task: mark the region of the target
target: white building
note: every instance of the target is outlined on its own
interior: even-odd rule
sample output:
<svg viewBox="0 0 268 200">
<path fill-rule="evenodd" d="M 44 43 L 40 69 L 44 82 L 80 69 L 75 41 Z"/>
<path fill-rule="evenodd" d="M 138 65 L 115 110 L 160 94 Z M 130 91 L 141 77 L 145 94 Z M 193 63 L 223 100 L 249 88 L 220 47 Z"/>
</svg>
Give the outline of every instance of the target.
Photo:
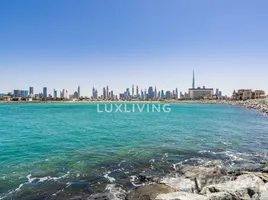
<svg viewBox="0 0 268 200">
<path fill-rule="evenodd" d="M 207 98 L 212 98 L 212 97 L 214 93 L 214 92 L 213 88 L 208 88 L 202 87 L 204 88 L 197 87 L 199 88 L 193 88 L 189 89 L 189 98 L 195 100 Z"/>
</svg>

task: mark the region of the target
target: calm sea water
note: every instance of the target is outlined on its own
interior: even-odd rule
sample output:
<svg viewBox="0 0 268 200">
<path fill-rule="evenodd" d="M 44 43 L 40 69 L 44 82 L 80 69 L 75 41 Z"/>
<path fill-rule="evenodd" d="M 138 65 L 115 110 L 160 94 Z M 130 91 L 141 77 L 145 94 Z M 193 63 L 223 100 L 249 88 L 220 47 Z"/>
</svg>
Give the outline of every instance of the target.
<svg viewBox="0 0 268 200">
<path fill-rule="evenodd" d="M 202 164 L 212 161 L 221 161 L 227 168 L 252 167 L 257 167 L 259 162 L 264 160 L 268 161 L 268 118 L 255 111 L 233 106 L 221 105 L 187 104 L 171 104 L 171 112 L 135 112 L 127 113 L 121 112 L 97 113 L 97 103 L 13 103 L 9 104 L 0 104 L 0 199 L 54 199 L 65 198 L 63 192 L 69 191 L 68 195 L 79 192 L 94 192 L 100 190 L 96 185 L 104 185 L 108 183 L 117 183 L 129 188 L 133 187 L 132 178 L 142 171 L 148 169 L 158 171 L 171 170 L 173 165 L 185 163 Z"/>
</svg>

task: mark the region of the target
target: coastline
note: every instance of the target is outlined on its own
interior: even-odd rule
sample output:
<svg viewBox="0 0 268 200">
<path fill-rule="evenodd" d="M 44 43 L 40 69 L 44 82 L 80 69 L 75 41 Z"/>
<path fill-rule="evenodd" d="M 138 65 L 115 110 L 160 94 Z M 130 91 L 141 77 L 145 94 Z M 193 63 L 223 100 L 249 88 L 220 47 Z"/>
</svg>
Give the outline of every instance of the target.
<svg viewBox="0 0 268 200">
<path fill-rule="evenodd" d="M 182 103 L 199 104 L 197 103 L 204 104 L 219 104 L 236 106 L 240 106 L 249 109 L 253 109 L 268 115 L 268 99 L 252 99 L 248 100 L 243 100 L 245 101 L 239 100 L 160 100 L 144 101 L 138 100 L 140 101 L 125 101 L 117 100 L 119 101 L 113 100 L 99 100 L 101 101 L 96 100 L 84 101 L 86 100 L 66 101 L 55 101 L 51 100 L 45 101 L 37 100 L 39 101 L 0 101 L 0 105 L 2 103 L 11 103 L 9 104 L 16 103 Z"/>
<path fill-rule="evenodd" d="M 174 166 L 175 173 L 169 173 L 165 176 L 160 177 L 160 176 L 149 174 L 145 172 L 138 175 L 134 181 L 137 186 L 130 190 L 126 191 L 118 185 L 114 184 L 107 184 L 103 193 L 94 194 L 89 197 L 88 200 L 106 199 L 109 200 L 183 200 L 268 200 L 268 165 L 263 163 L 263 167 L 255 170 L 244 169 L 229 171 L 219 165 L 203 166 L 188 165 L 182 166 Z"/>
<path fill-rule="evenodd" d="M 265 114 L 268 115 L 268 99 L 251 99 L 249 100 L 241 101 L 237 101 L 219 100 L 215 100 L 199 101 L 199 103 L 210 104 L 221 104 L 226 105 L 239 106 L 243 107 L 247 109 L 253 109 Z"/>
</svg>

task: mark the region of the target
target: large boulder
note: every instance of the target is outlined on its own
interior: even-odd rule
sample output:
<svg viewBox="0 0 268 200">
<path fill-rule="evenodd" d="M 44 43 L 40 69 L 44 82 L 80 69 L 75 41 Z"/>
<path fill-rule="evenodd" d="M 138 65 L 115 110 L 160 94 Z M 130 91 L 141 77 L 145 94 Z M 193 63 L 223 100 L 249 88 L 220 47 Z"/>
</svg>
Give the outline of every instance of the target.
<svg viewBox="0 0 268 200">
<path fill-rule="evenodd" d="M 196 187 L 196 185 L 194 181 L 190 179 L 188 179 L 181 177 L 174 177 L 168 178 L 170 177 L 164 177 L 160 182 L 173 188 L 177 191 L 182 191 L 191 193 L 195 193 L 197 192 Z"/>
<path fill-rule="evenodd" d="M 226 192 L 232 194 L 232 196 L 234 196 L 238 199 L 249 200 L 247 199 L 256 198 L 259 194 L 261 186 L 264 186 L 264 182 L 258 177 L 252 174 L 243 174 L 245 175 L 238 176 L 236 180 L 223 183 L 214 185 L 210 185 L 203 188 L 201 192 L 201 194 L 205 195 L 213 193 L 222 192 Z"/>
<path fill-rule="evenodd" d="M 207 195 L 203 195 L 195 194 L 184 192 L 175 192 L 173 193 L 157 195 L 156 200 L 234 200 L 233 196 L 230 194 L 225 192 L 221 192 Z"/>
<path fill-rule="evenodd" d="M 174 193 L 165 194 L 161 194 L 156 197 L 156 200 L 206 200 L 204 196 L 197 194 L 190 193 L 184 192 L 172 192 Z"/>
<path fill-rule="evenodd" d="M 225 170 L 221 168 L 211 167 L 193 166 L 184 166 L 180 168 L 179 167 L 179 171 L 184 177 L 189 178 L 195 178 L 199 176 L 200 175 L 202 175 L 207 176 L 205 175 L 212 176 L 221 176 L 226 175 L 226 171 Z"/>
<path fill-rule="evenodd" d="M 165 194 L 175 192 L 175 189 L 172 188 L 166 185 L 162 184 L 149 184 L 151 185 L 146 185 L 139 187 L 132 191 L 127 195 L 126 200 L 153 200 L 160 194 Z"/>
<path fill-rule="evenodd" d="M 226 175 L 227 173 L 224 169 L 215 167 L 211 168 L 212 167 L 191 166 L 185 166 L 181 168 L 180 168 L 179 172 L 186 178 L 189 178 L 195 181 L 197 188 L 198 191 L 201 191 L 205 186 L 209 185 L 222 183 L 228 181 L 232 179 L 232 177 Z"/>
</svg>

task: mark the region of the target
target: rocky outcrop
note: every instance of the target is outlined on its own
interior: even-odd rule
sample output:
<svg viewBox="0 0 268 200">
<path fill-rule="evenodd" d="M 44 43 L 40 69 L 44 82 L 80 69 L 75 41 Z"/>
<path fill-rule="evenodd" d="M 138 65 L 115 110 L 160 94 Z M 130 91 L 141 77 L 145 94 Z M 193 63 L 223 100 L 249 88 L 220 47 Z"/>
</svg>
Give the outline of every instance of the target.
<svg viewBox="0 0 268 200">
<path fill-rule="evenodd" d="M 266 173 L 260 172 L 239 171 L 239 173 L 227 173 L 224 169 L 215 167 L 186 166 L 184 166 L 178 169 L 178 173 L 176 177 L 166 177 L 161 179 L 159 184 L 152 184 L 138 188 L 127 196 L 126 200 L 198 200 L 268 200 L 268 184 L 266 180 Z"/>
<path fill-rule="evenodd" d="M 200 194 L 204 195 L 214 193 L 221 192 L 225 192 L 230 194 L 238 199 L 245 199 L 250 200 L 250 199 L 259 197 L 260 190 L 261 186 L 264 186 L 264 182 L 258 177 L 252 174 L 243 174 L 245 175 L 238 176 L 236 180 L 227 182 L 220 184 L 212 185 L 204 187 L 200 193 Z"/>
<path fill-rule="evenodd" d="M 268 100 L 266 99 L 253 99 L 249 100 L 242 101 L 234 100 L 206 100 L 200 101 L 200 103 L 213 104 L 219 104 L 236 105 L 241 106 L 250 109 L 254 109 L 266 114 L 268 114 Z"/>
<path fill-rule="evenodd" d="M 268 198 L 268 183 L 264 184 L 266 185 L 260 187 L 260 200 L 267 200 Z"/>
<path fill-rule="evenodd" d="M 142 186 L 138 188 L 137 188 L 129 193 L 126 198 L 128 200 L 153 200 L 160 194 L 165 194 L 175 192 L 175 189 L 172 188 L 166 185 L 162 184 L 150 184 L 148 185 Z"/>
<path fill-rule="evenodd" d="M 108 184 L 104 193 L 91 195 L 87 200 L 268 200 L 268 174 L 261 169 L 258 171 L 237 170 L 233 172 L 228 172 L 222 168 L 216 167 L 192 166 L 182 166 L 176 170 L 177 174 L 169 174 L 168 176 L 160 178 L 156 176 L 152 176 L 148 173 L 140 175 L 137 179 L 141 182 L 141 186 L 135 188 L 131 191 L 127 192 L 115 184 Z"/>
<path fill-rule="evenodd" d="M 177 178 L 171 177 L 173 178 L 166 178 L 168 177 L 161 179 L 160 183 L 164 184 L 173 188 L 177 191 L 181 191 L 191 193 L 197 193 L 197 190 L 195 182 L 193 180 L 181 177 L 175 177 Z"/>
<path fill-rule="evenodd" d="M 206 195 L 193 194 L 185 192 L 175 192 L 173 193 L 157 195 L 156 200 L 234 200 L 234 198 L 231 194 L 224 192 L 220 192 L 212 194 Z"/>
<path fill-rule="evenodd" d="M 185 166 L 184 166 L 183 167 L 179 169 L 179 173 L 184 177 L 193 180 L 195 183 L 195 189 L 200 192 L 204 186 L 214 184 L 220 183 L 231 180 L 232 177 L 228 176 L 227 177 L 227 173 L 224 169 L 215 167 L 210 168 L 208 167 Z"/>
</svg>

